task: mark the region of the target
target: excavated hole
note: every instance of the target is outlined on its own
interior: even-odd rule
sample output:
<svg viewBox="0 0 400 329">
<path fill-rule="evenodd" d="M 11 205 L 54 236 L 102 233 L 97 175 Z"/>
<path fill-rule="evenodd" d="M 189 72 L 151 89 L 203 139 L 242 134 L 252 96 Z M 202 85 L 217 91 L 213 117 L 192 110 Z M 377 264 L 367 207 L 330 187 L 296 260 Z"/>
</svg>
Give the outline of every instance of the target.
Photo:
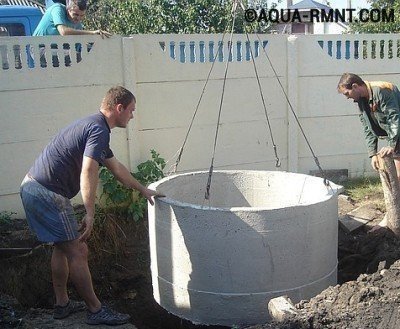
<svg viewBox="0 0 400 329">
<path fill-rule="evenodd" d="M 197 326 L 172 315 L 163 309 L 153 300 L 150 273 L 150 264 L 147 220 L 138 224 L 122 226 L 126 235 L 131 237 L 126 246 L 124 257 L 118 260 L 104 251 L 98 261 L 90 263 L 96 288 L 102 299 L 112 303 L 121 311 L 129 312 L 133 318 L 132 322 L 139 329 L 220 329 L 229 327 L 215 326 Z M 2 299 L 0 305 L 3 318 L 7 319 L 7 314 L 17 311 L 14 316 L 21 317 L 28 308 L 51 308 L 53 301 L 49 267 L 50 261 L 50 248 L 38 248 L 33 254 L 22 259 L 7 260 L 0 255 L 0 281 L 5 283 L 1 285 L 0 291 L 16 296 L 23 305 L 21 312 L 18 306 L 8 304 L 8 300 Z M 375 235 L 366 234 L 367 226 L 352 234 L 348 234 L 339 228 L 338 258 L 339 262 L 338 277 L 339 284 L 356 279 L 360 274 L 376 272 L 380 268 L 387 268 L 396 260 L 400 258 L 400 242 L 387 232 Z M 3 224 L 0 229 L 0 247 L 30 247 L 34 243 L 26 228 L 25 221 L 21 220 L 16 220 L 8 226 Z M 132 294 L 131 299 L 127 298 L 127 292 Z M 75 291 L 71 288 L 72 297 Z M 40 320 L 40 311 L 37 319 Z M 42 324 L 41 328 L 47 328 Z"/>
</svg>

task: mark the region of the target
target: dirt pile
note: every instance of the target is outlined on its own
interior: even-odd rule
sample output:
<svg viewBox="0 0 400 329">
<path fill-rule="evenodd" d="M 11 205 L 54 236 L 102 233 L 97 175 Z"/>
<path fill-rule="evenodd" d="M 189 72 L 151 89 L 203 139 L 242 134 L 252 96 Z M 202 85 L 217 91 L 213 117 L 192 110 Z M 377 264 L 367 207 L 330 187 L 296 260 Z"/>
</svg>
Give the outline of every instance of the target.
<svg viewBox="0 0 400 329">
<path fill-rule="evenodd" d="M 356 281 L 352 281 L 326 289 L 322 293 L 308 301 L 302 301 L 295 306 L 299 313 L 284 323 L 273 323 L 251 327 L 247 329 L 286 329 L 291 328 L 306 329 L 327 329 L 331 328 L 340 329 L 344 328 L 349 329 L 393 329 L 400 328 L 400 261 L 396 261 L 389 269 L 384 269 L 384 262 L 381 263 L 377 272 L 370 275 L 364 274 L 360 275 Z"/>
<path fill-rule="evenodd" d="M 23 311 L 21 306 L 17 300 L 6 295 L 0 293 L 0 328 L 7 329 L 15 328 L 24 329 L 55 329 L 53 328 L 85 329 L 94 328 L 92 326 L 85 324 L 86 314 L 84 311 L 73 314 L 67 318 L 62 320 L 53 320 L 53 311 L 49 309 L 33 308 Z M 127 324 L 118 326 L 119 329 L 138 329 L 133 325 L 129 323 Z M 104 325 L 97 325 L 95 329 L 108 329 L 111 327 Z"/>
<path fill-rule="evenodd" d="M 250 327 L 246 329 L 320 328 L 375 329 L 400 329 L 400 241 L 387 231 L 381 231 L 376 234 L 367 234 L 368 229 L 379 222 L 383 216 L 382 212 L 372 206 L 368 199 L 366 207 L 372 220 L 368 225 L 348 234 L 340 227 L 338 251 L 339 255 L 338 274 L 339 285 L 327 289 L 317 296 L 308 301 L 302 301 L 296 305 L 298 314 L 285 323 L 272 323 Z M 99 295 L 118 310 L 132 315 L 131 328 L 146 329 L 220 329 L 224 327 L 196 326 L 169 314 L 153 300 L 149 263 L 148 236 L 147 222 L 136 223 L 119 221 L 115 231 L 119 236 L 119 242 L 123 244 L 124 251 L 122 255 L 115 255 L 112 247 L 108 247 L 102 242 L 91 262 L 94 284 Z M 73 316 L 64 321 L 55 322 L 52 318 L 52 298 L 51 278 L 49 266 L 50 262 L 51 248 L 47 246 L 34 249 L 31 255 L 9 259 L 0 257 L 0 328 L 84 328 L 84 313 Z M 0 236 L 0 247 L 25 247 L 32 246 L 33 241 L 23 221 L 18 221 L 9 227 L 3 227 Z M 342 198 L 339 205 L 340 214 L 344 214 L 363 205 L 353 203 L 350 199 Z M 113 231 L 106 227 L 107 232 Z M 121 229 L 125 234 L 119 234 Z M 72 296 L 76 298 L 72 289 Z"/>
<path fill-rule="evenodd" d="M 131 315 L 131 325 L 124 327 L 118 326 L 118 328 L 158 329 L 219 329 L 223 327 L 211 326 L 197 326 L 170 314 L 159 306 L 153 299 L 151 278 L 147 220 L 143 220 L 137 223 L 131 220 L 107 218 L 106 225 L 97 228 L 97 232 L 90 238 L 90 264 L 94 286 L 101 300 L 116 310 Z M 24 250 L 15 254 L 0 251 L 0 328 L 44 329 L 57 328 L 84 328 L 89 327 L 84 324 L 84 312 L 58 321 L 52 319 L 52 309 L 54 301 L 50 270 L 51 246 L 44 245 L 35 247 L 29 254 Z M 0 248 L 16 246 L 23 248 L 31 247 L 36 244 L 26 225 L 26 220 L 16 220 L 8 225 L 0 226 Z M 71 284 L 69 291 L 71 297 L 80 300 Z"/>
<path fill-rule="evenodd" d="M 344 214 L 358 207 L 362 213 L 368 209 L 368 217 L 373 218 L 368 224 L 350 234 L 339 228 L 338 259 L 338 285 L 328 288 L 315 297 L 307 301 L 302 301 L 295 305 L 298 313 L 283 323 L 271 323 L 263 325 L 253 326 L 246 329 L 342 329 L 396 329 L 400 328 L 400 241 L 390 231 L 383 229 L 372 234 L 367 232 L 384 217 L 380 210 L 373 207 L 374 201 L 367 201 L 361 205 L 352 204 L 351 200 L 339 202 L 339 213 Z"/>
<path fill-rule="evenodd" d="M 303 323 L 310 324 L 309 328 L 346 328 L 350 329 L 367 328 L 400 328 L 400 261 L 395 262 L 389 269 L 384 269 L 385 263 L 383 260 L 377 272 L 371 275 L 361 274 L 356 281 L 352 281 L 326 289 L 321 294 L 307 302 L 299 303 L 300 315 Z"/>
<path fill-rule="evenodd" d="M 22 318 L 25 316 L 25 312 L 19 304 L 17 299 L 4 294 L 0 293 L 0 327 L 5 329 L 12 328 L 16 328 L 20 326 L 22 322 Z"/>
</svg>

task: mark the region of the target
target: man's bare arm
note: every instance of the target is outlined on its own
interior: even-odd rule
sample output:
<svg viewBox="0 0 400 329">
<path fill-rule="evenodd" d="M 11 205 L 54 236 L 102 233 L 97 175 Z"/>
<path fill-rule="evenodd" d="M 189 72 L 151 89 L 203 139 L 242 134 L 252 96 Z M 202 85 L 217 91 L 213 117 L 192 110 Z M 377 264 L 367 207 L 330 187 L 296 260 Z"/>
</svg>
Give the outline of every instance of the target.
<svg viewBox="0 0 400 329">
<path fill-rule="evenodd" d="M 83 158 L 81 175 L 80 176 L 80 186 L 83 202 L 86 212 L 86 214 L 83 220 L 81 229 L 83 229 L 82 234 L 79 239 L 84 242 L 90 235 L 93 228 L 94 217 L 95 211 L 95 207 L 96 191 L 98 183 L 98 173 L 99 165 L 97 161 L 89 157 L 85 156 Z"/>
<path fill-rule="evenodd" d="M 57 29 L 60 34 L 60 35 L 64 36 L 71 35 L 99 35 L 103 37 L 101 38 L 107 37 L 107 38 L 111 36 L 111 33 L 101 30 L 82 30 L 71 28 L 67 26 L 63 25 L 57 25 Z"/>
<path fill-rule="evenodd" d="M 144 186 L 134 178 L 126 167 L 122 164 L 114 157 L 111 158 L 104 161 L 105 166 L 111 171 L 118 181 L 120 181 L 124 186 L 138 190 L 153 206 L 154 203 L 152 197 L 157 196 L 165 196 L 161 194 Z"/>
</svg>

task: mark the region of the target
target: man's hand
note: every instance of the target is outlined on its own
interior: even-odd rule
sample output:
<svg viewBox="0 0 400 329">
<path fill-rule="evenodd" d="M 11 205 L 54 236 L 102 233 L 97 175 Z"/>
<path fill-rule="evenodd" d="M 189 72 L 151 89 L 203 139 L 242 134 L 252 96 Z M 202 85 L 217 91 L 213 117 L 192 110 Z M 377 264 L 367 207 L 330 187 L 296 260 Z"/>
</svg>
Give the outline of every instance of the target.
<svg viewBox="0 0 400 329">
<path fill-rule="evenodd" d="M 149 204 L 154 205 L 154 202 L 153 197 L 164 197 L 166 196 L 156 191 L 146 188 L 140 193 L 151 203 Z"/>
<path fill-rule="evenodd" d="M 371 159 L 371 164 L 372 168 L 376 171 L 379 171 L 380 168 L 379 164 L 379 160 L 377 155 L 374 155 Z"/>
<path fill-rule="evenodd" d="M 383 157 L 392 155 L 394 152 L 394 148 L 389 146 L 384 146 L 386 147 L 382 147 L 380 151 L 375 155 L 371 158 L 371 166 L 372 166 L 374 170 L 378 171 L 381 169 L 380 164 L 379 158 L 383 158 Z"/>
<path fill-rule="evenodd" d="M 104 37 L 109 38 L 112 34 L 106 31 L 102 30 L 97 30 L 93 31 L 93 34 L 98 35 L 100 35 L 104 40 Z"/>
<path fill-rule="evenodd" d="M 388 156 L 392 154 L 393 154 L 394 150 L 394 148 L 389 146 L 385 146 L 387 147 L 382 147 L 382 148 L 378 153 L 379 156 L 383 157 Z"/>
<path fill-rule="evenodd" d="M 86 214 L 83 219 L 80 227 L 79 230 L 80 232 L 84 231 L 83 232 L 79 238 L 79 241 L 82 242 L 86 242 L 87 240 L 90 236 L 93 229 L 94 218 L 93 216 L 89 216 Z"/>
<path fill-rule="evenodd" d="M 138 191 L 149 201 L 151 205 L 154 205 L 154 197 L 165 197 L 165 195 L 153 190 L 149 189 L 143 185 L 134 178 L 126 167 L 122 164 L 114 157 L 105 160 L 104 163 L 107 168 L 111 171 L 118 181 L 128 188 L 132 188 Z"/>
</svg>

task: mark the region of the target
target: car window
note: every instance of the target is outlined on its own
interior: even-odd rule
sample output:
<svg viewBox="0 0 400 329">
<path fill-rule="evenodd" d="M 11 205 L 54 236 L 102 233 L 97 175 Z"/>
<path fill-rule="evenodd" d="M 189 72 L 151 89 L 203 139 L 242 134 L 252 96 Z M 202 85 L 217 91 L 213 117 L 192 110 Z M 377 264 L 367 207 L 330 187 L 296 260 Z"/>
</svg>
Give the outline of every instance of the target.
<svg viewBox="0 0 400 329">
<path fill-rule="evenodd" d="M 0 23 L 0 36 L 25 36 L 26 34 L 24 25 L 20 23 Z"/>
</svg>

